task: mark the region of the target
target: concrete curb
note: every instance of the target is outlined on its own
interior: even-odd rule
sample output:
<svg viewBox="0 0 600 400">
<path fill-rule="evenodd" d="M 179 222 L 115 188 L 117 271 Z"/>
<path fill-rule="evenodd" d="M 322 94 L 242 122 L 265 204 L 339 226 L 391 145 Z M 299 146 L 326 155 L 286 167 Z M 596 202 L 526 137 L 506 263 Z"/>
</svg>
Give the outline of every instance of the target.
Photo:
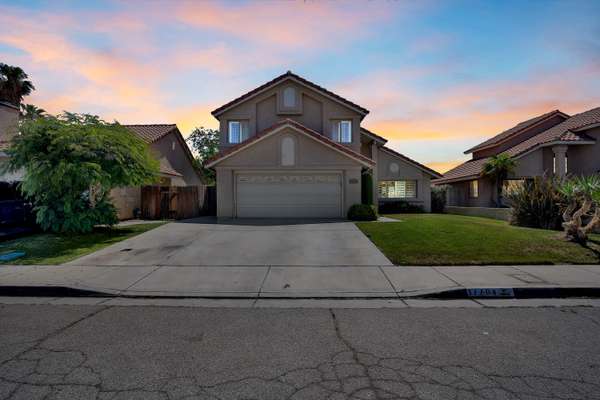
<svg viewBox="0 0 600 400">
<path fill-rule="evenodd" d="M 309 300 L 313 299 L 336 300 L 367 300 L 422 299 L 445 300 L 482 299 L 546 299 L 569 298 L 600 298 L 600 287 L 549 287 L 481 288 L 454 288 L 406 293 L 389 294 L 385 293 L 342 293 L 325 291 L 291 296 L 286 292 L 264 294 L 258 293 L 240 293 L 222 292 L 202 293 L 146 292 L 122 290 L 100 289 L 85 287 L 54 285 L 36 286 L 0 286 L 0 296 L 5 297 L 101 297 L 105 298 L 116 297 L 137 299 L 222 299 L 273 300 L 277 299 L 288 300 Z"/>
</svg>

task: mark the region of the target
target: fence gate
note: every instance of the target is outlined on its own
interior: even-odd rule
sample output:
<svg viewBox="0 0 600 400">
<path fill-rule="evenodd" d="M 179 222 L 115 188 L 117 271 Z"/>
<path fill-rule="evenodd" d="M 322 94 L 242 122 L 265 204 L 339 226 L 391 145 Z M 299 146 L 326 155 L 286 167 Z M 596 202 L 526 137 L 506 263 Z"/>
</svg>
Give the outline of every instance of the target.
<svg viewBox="0 0 600 400">
<path fill-rule="evenodd" d="M 199 215 L 199 211 L 198 186 L 179 187 L 171 186 L 143 186 L 142 191 L 141 207 L 143 219 L 182 219 L 195 217 Z"/>
</svg>

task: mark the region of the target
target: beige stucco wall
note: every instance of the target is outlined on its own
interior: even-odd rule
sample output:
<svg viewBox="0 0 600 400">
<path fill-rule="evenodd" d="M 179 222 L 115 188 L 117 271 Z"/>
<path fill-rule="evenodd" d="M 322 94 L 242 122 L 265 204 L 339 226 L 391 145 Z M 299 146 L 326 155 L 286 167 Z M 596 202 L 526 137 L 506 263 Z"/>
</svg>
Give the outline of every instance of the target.
<svg viewBox="0 0 600 400">
<path fill-rule="evenodd" d="M 18 123 L 19 113 L 18 109 L 13 108 L 5 105 L 0 104 L 0 141 L 8 141 L 17 133 L 18 129 Z"/>
<path fill-rule="evenodd" d="M 495 203 L 494 199 L 496 196 L 494 186 L 494 184 L 487 179 L 483 178 L 478 179 L 479 192 L 479 196 L 475 198 L 469 196 L 469 181 L 458 182 L 449 184 L 447 194 L 447 206 L 472 207 L 494 207 Z"/>
<path fill-rule="evenodd" d="M 133 211 L 137 208 L 141 208 L 141 187 L 124 187 L 122 188 L 116 188 L 112 190 L 110 194 L 113 204 L 117 209 L 117 215 L 120 220 L 129 219 L 133 218 Z"/>
<path fill-rule="evenodd" d="M 591 174 L 600 172 L 600 126 L 589 130 L 584 133 L 589 136 L 595 139 L 596 143 L 592 145 L 583 145 L 569 146 L 567 153 L 568 157 L 568 169 L 570 174 L 575 174 L 579 175 L 584 174 Z"/>
<path fill-rule="evenodd" d="M 285 118 L 290 118 L 330 138 L 334 121 L 344 119 L 352 120 L 353 137 L 351 142 L 348 146 L 360 153 L 360 128 L 361 114 L 348 107 L 330 99 L 309 88 L 291 81 L 284 81 L 265 92 L 244 102 L 225 112 L 219 116 L 221 137 L 220 150 L 232 145 L 227 143 L 228 133 L 228 121 L 233 120 L 247 121 L 249 130 L 248 136 L 251 137 Z M 295 87 L 300 104 L 297 110 L 290 111 L 282 110 L 280 103 L 283 90 L 290 86 Z"/>
<path fill-rule="evenodd" d="M 377 165 L 376 167 L 377 181 L 375 185 L 380 181 L 391 180 L 417 180 L 417 197 L 413 199 L 378 199 L 381 201 L 386 201 L 403 200 L 413 204 L 422 206 L 426 212 L 431 212 L 431 179 L 430 175 L 399 157 L 378 148 L 377 155 Z M 399 168 L 398 172 L 392 172 L 389 166 L 393 163 L 397 164 Z"/>
<path fill-rule="evenodd" d="M 350 206 L 361 202 L 361 164 L 309 137 L 290 128 L 287 128 L 271 136 L 222 161 L 216 168 L 217 184 L 217 217 L 235 217 L 235 208 L 234 204 L 235 192 L 235 174 L 241 172 L 257 172 L 276 171 L 280 173 L 285 171 L 314 173 L 325 172 L 335 172 L 341 174 L 343 180 L 344 216 Z M 286 137 L 294 138 L 295 145 L 295 166 L 281 166 L 281 141 Z"/>
</svg>

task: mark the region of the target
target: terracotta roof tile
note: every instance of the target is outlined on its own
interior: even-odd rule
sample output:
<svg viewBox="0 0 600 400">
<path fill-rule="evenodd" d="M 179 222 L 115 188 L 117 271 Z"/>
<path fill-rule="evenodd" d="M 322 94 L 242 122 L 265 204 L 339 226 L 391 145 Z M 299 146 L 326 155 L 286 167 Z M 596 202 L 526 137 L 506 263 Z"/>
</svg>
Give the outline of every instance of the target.
<svg viewBox="0 0 600 400">
<path fill-rule="evenodd" d="M 406 156 L 392 149 L 385 146 L 380 147 L 385 151 L 389 152 L 398 157 L 409 163 L 415 165 L 431 174 L 434 177 L 442 177 L 442 174 Z"/>
<path fill-rule="evenodd" d="M 471 153 L 478 150 L 482 149 L 501 142 L 506 139 L 526 129 L 531 127 L 536 124 L 545 120 L 553 117 L 557 115 L 563 115 L 566 119 L 569 116 L 558 110 L 554 110 L 544 114 L 519 123 L 515 126 L 509 129 L 504 131 L 497 135 L 465 151 L 465 154 Z"/>
<path fill-rule="evenodd" d="M 125 126 L 148 143 L 152 143 L 158 140 L 164 136 L 168 134 L 177 128 L 175 124 L 136 124 L 132 125 L 123 125 Z"/>
<path fill-rule="evenodd" d="M 344 145 L 338 143 L 315 131 L 291 119 L 284 119 L 265 129 L 254 136 L 243 142 L 228 148 L 206 161 L 205 165 L 211 166 L 225 158 L 231 154 L 240 150 L 246 147 L 262 138 L 277 129 L 283 126 L 288 125 L 292 126 L 328 145 L 335 148 L 352 157 L 370 165 L 374 165 L 374 161 L 371 159 L 355 151 Z"/>
<path fill-rule="evenodd" d="M 363 114 L 369 114 L 368 110 L 328 90 L 289 71 L 246 93 L 212 111 L 211 114 L 216 117 L 230 107 L 247 99 L 269 87 L 277 84 L 287 79 L 291 78 L 296 80 L 339 101 L 349 106 L 358 110 Z"/>
<path fill-rule="evenodd" d="M 589 126 L 594 126 L 600 123 L 600 107 L 598 107 L 573 116 L 563 122 L 504 151 L 503 154 L 507 154 L 513 157 L 518 157 L 539 146 L 548 144 L 554 142 L 587 142 L 596 140 L 582 132 L 577 131 L 584 129 Z M 465 180 L 480 174 L 483 166 L 489 159 L 489 157 L 480 159 L 468 161 L 460 165 L 445 173 L 442 179 L 433 180 L 433 183 L 440 184 L 456 181 Z"/>
<path fill-rule="evenodd" d="M 437 184 L 443 184 L 450 183 L 456 181 L 460 181 L 472 178 L 478 177 L 481 173 L 483 166 L 489 159 L 489 157 L 475 160 L 470 160 L 457 166 L 444 174 L 442 178 L 438 179 L 432 180 L 432 183 Z"/>
</svg>

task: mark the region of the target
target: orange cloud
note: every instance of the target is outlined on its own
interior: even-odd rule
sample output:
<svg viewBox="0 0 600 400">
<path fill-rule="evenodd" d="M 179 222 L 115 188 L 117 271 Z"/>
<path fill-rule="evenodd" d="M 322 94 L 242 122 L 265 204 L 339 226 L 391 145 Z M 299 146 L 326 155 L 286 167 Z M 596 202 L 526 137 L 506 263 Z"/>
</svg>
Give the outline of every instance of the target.
<svg viewBox="0 0 600 400">
<path fill-rule="evenodd" d="M 443 174 L 460 164 L 461 164 L 465 161 L 463 160 L 456 160 L 452 161 L 440 161 L 426 162 L 425 165 L 429 167 L 438 172 Z"/>
</svg>

